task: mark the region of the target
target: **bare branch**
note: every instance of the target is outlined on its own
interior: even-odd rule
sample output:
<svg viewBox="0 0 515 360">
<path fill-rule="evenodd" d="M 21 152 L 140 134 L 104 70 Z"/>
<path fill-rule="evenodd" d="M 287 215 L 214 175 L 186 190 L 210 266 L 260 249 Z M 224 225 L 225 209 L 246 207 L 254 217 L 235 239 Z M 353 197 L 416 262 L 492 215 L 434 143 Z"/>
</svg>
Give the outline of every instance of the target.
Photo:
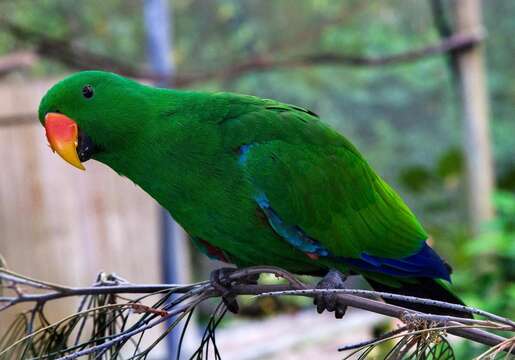
<svg viewBox="0 0 515 360">
<path fill-rule="evenodd" d="M 443 40 L 439 43 L 422 48 L 391 55 L 372 57 L 351 55 L 340 52 L 329 52 L 294 56 L 286 59 L 282 59 L 275 57 L 257 57 L 210 72 L 188 75 L 179 76 L 174 79 L 174 85 L 178 87 L 188 86 L 193 83 L 209 81 L 214 80 L 235 78 L 250 73 L 268 71 L 277 69 L 307 67 L 314 66 L 357 66 L 361 67 L 380 66 L 404 64 L 409 63 L 451 51 L 465 51 L 482 41 L 485 35 L 481 32 L 473 34 L 456 34 Z"/>
<path fill-rule="evenodd" d="M 369 297 L 380 297 L 384 299 L 398 300 L 432 306 L 440 307 L 467 313 L 481 315 L 493 321 L 496 321 L 507 325 L 515 330 L 515 322 L 509 319 L 475 308 L 457 304 L 451 304 L 446 302 L 404 295 L 394 294 L 382 292 L 366 290 L 346 289 L 312 289 L 308 290 L 279 291 L 271 293 L 263 293 L 258 296 L 299 295 L 303 296 L 308 294 L 313 295 L 321 293 L 329 293 L 361 295 Z M 427 320 L 439 321 L 443 320 L 434 318 Z M 447 315 L 445 318 L 450 318 Z M 456 320 L 456 318 L 450 320 Z"/>
<path fill-rule="evenodd" d="M 70 39 L 60 39 L 49 36 L 43 33 L 31 30 L 13 23 L 4 17 L 0 17 L 0 27 L 6 30 L 17 39 L 22 41 L 35 47 L 34 52 L 43 57 L 52 59 L 72 68 L 81 70 L 94 69 L 103 69 L 119 73 L 130 77 L 141 78 L 153 78 L 151 73 L 116 59 L 107 56 L 94 53 L 88 50 L 74 45 Z"/>
<path fill-rule="evenodd" d="M 406 329 L 388 334 L 390 336 L 412 335 L 419 333 L 421 325 L 426 332 L 444 331 L 483 344 L 493 347 L 493 351 L 513 351 L 510 347 L 514 340 L 505 338 L 480 329 L 491 329 L 515 332 L 515 322 L 475 308 L 426 299 L 365 290 L 349 289 L 330 290 L 317 289 L 300 281 L 287 271 L 273 267 L 260 266 L 236 270 L 228 276 L 234 284 L 231 289 L 234 294 L 241 295 L 275 296 L 290 295 L 313 297 L 321 292 L 329 292 L 337 294 L 340 303 L 353 307 L 399 319 L 406 324 Z M 28 278 L 0 268 L 0 278 L 21 286 L 38 290 L 43 287 L 49 292 L 41 293 L 16 292 L 11 296 L 0 297 L 0 311 L 20 303 L 36 303 L 32 318 L 36 311 L 40 311 L 46 302 L 65 297 L 109 295 L 116 296 L 120 299 L 119 294 L 144 294 L 143 298 L 132 300 L 125 299 L 126 303 L 109 303 L 104 306 L 80 311 L 71 317 L 28 334 L 0 351 L 0 357 L 28 339 L 42 332 L 59 327 L 77 317 L 86 317 L 103 309 L 121 312 L 129 310 L 144 317 L 138 324 L 106 337 L 99 341 L 77 347 L 77 352 L 67 348 L 68 354 L 61 359 L 74 359 L 80 356 L 103 353 L 117 344 L 124 343 L 129 339 L 176 316 L 184 319 L 201 301 L 222 296 L 208 281 L 188 285 L 166 284 L 130 284 L 120 277 L 100 275 L 93 287 L 66 287 Z M 446 308 L 481 315 L 489 320 L 483 320 L 426 314 L 382 302 L 378 298 L 386 298 L 407 301 Z M 280 285 L 251 285 L 239 282 L 254 274 L 270 273 L 287 280 L 288 284 Z M 166 299 L 152 306 L 145 305 L 140 302 L 145 296 L 162 294 Z M 383 336 L 359 345 L 363 347 L 381 341 L 388 336 Z M 172 300 L 166 301 L 173 294 L 184 294 Z M 350 348 L 360 347 L 356 345 Z"/>
<path fill-rule="evenodd" d="M 371 340 L 367 340 L 359 343 L 347 345 L 339 348 L 338 351 L 346 351 L 361 348 L 372 345 L 380 341 L 388 340 L 392 339 L 392 337 L 402 333 L 409 329 L 408 328 L 407 326 L 403 326 L 396 329 L 379 336 L 379 337 L 375 338 Z"/>
</svg>

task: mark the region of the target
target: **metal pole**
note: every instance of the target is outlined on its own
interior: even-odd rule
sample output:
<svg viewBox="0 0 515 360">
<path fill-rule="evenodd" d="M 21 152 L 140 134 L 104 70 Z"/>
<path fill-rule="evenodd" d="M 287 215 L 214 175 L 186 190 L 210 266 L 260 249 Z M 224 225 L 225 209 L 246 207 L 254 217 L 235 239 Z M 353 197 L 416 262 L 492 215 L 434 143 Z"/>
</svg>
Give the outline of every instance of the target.
<svg viewBox="0 0 515 360">
<path fill-rule="evenodd" d="M 153 71 L 162 80 L 155 85 L 162 86 L 168 86 L 172 83 L 171 79 L 175 73 L 175 67 L 170 58 L 173 45 L 172 29 L 170 25 L 172 20 L 171 11 L 166 0 L 144 0 L 144 16 L 147 39 L 147 53 Z M 186 283 L 190 281 L 189 249 L 187 245 L 187 237 L 184 232 L 165 209 L 160 208 L 161 218 L 161 258 L 163 282 L 168 283 Z M 175 358 L 178 346 L 180 331 L 172 331 L 167 338 L 167 359 Z"/>
<path fill-rule="evenodd" d="M 153 72 L 159 76 L 164 80 L 169 79 L 175 74 L 175 69 L 174 62 L 170 59 L 173 37 L 171 33 L 170 20 L 170 10 L 167 1 L 163 0 L 145 0 L 144 5 L 144 16 L 147 39 L 147 53 Z"/>
</svg>

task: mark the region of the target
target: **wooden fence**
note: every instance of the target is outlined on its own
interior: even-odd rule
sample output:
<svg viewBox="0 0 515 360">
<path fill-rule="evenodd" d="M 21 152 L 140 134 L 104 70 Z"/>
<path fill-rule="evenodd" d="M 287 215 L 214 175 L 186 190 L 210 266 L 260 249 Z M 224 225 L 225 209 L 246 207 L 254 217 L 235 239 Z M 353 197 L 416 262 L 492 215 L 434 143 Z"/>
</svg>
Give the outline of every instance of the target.
<svg viewBox="0 0 515 360">
<path fill-rule="evenodd" d="M 159 212 L 156 203 L 138 187 L 102 164 L 93 161 L 86 163 L 86 173 L 71 167 L 50 151 L 42 127 L 37 120 L 37 106 L 42 95 L 56 81 L 48 80 L 28 83 L 20 81 L 0 84 L 0 253 L 4 255 L 11 269 L 26 275 L 54 282 L 72 285 L 87 285 L 93 282 L 98 271 L 115 272 L 134 282 L 157 282 L 160 278 L 159 230 Z M 49 318 L 54 320 L 72 312 L 74 304 L 64 303 L 53 308 Z M 0 334 L 12 315 L 0 314 Z"/>
</svg>

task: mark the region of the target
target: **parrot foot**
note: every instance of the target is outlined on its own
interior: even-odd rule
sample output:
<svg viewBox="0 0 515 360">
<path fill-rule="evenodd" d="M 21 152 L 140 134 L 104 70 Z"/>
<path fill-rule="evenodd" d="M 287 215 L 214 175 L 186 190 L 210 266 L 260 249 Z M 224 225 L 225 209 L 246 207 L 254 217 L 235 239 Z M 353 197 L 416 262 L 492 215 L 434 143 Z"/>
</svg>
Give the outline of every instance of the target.
<svg viewBox="0 0 515 360">
<path fill-rule="evenodd" d="M 235 281 L 229 279 L 229 275 L 236 271 L 236 268 L 230 268 L 226 267 L 217 269 L 211 272 L 210 277 L 210 282 L 214 289 L 219 292 L 222 297 L 222 299 L 228 310 L 234 313 L 239 313 L 239 306 L 236 300 L 236 295 L 231 292 L 231 287 Z M 245 284 L 257 284 L 259 274 L 251 275 L 244 279 L 237 281 Z"/>
<path fill-rule="evenodd" d="M 335 318 L 341 319 L 344 315 L 348 306 L 339 303 L 338 299 L 338 295 L 335 293 L 327 293 L 325 294 L 316 295 L 314 299 L 314 305 L 316 305 L 318 313 L 322 313 L 325 309 L 330 312 L 335 311 Z M 321 289 L 341 289 L 345 288 L 344 283 L 347 277 L 339 271 L 333 269 L 328 272 L 321 281 L 317 284 L 316 288 Z"/>
</svg>

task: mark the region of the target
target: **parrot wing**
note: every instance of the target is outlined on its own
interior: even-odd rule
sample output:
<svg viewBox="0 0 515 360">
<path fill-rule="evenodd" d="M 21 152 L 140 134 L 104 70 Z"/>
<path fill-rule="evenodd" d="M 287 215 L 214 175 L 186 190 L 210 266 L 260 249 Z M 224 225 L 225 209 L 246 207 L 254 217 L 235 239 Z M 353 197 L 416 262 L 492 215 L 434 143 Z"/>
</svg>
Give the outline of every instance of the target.
<svg viewBox="0 0 515 360">
<path fill-rule="evenodd" d="M 223 122 L 224 140 L 231 149 L 238 149 L 239 163 L 255 190 L 255 201 L 268 218 L 269 223 L 278 234 L 294 246 L 311 256 L 324 257 L 340 260 L 360 269 L 383 272 L 391 275 L 412 276 L 450 277 L 445 264 L 425 242 L 428 236 L 414 215 L 391 187 L 378 176 L 349 141 L 320 121 L 316 115 L 306 110 L 270 100 L 262 100 L 260 105 L 255 98 L 249 98 L 252 103 L 248 112 L 234 116 Z"/>
</svg>

